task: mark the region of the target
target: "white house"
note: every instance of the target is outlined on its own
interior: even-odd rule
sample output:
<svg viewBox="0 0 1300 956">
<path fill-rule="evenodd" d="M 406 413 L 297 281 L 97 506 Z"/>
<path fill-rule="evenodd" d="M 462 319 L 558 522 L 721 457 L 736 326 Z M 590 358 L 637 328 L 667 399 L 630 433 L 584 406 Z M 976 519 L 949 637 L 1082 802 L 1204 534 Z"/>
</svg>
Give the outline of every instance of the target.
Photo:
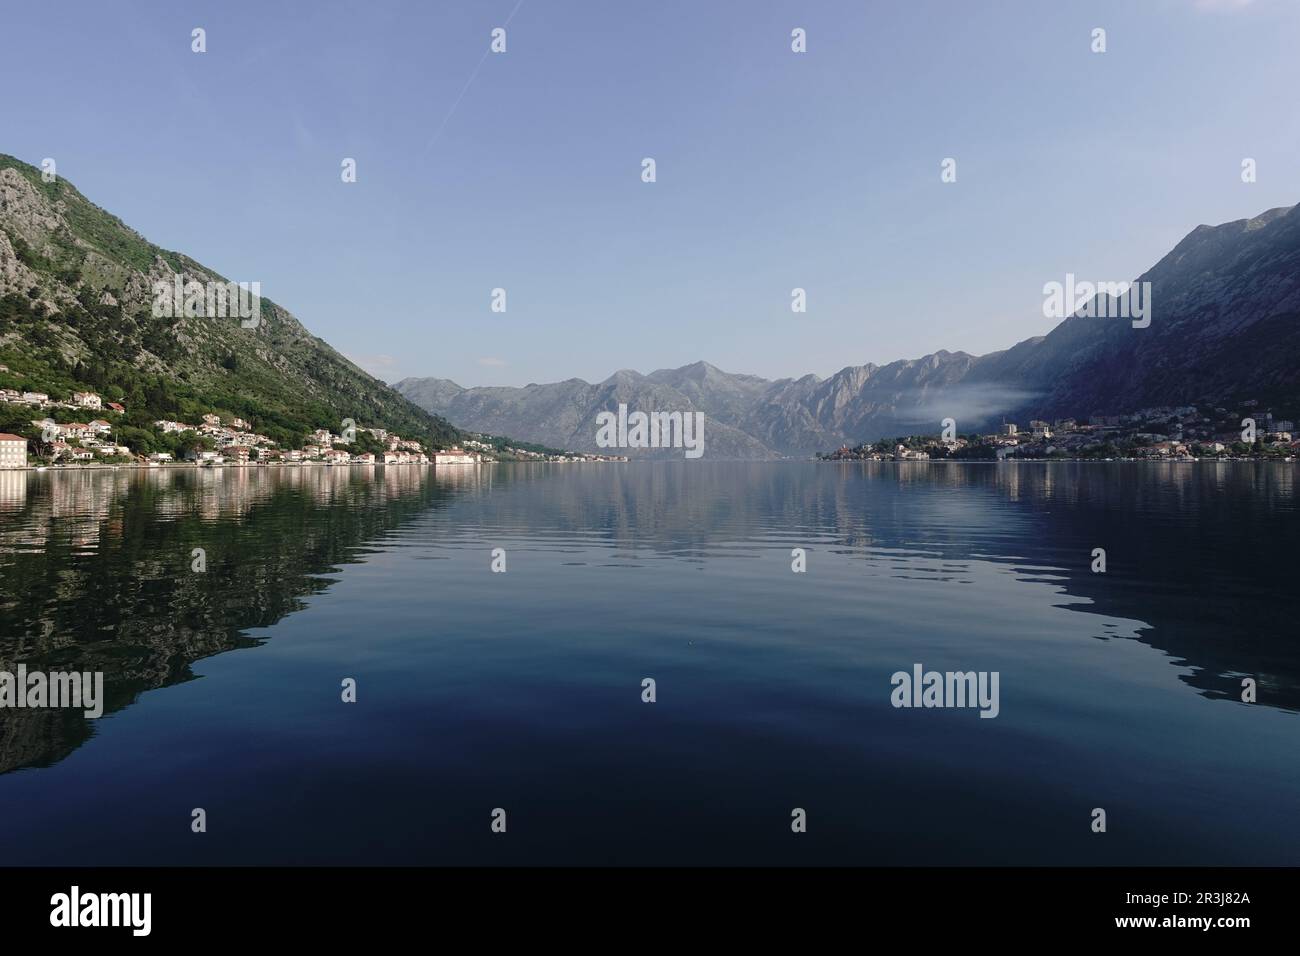
<svg viewBox="0 0 1300 956">
<path fill-rule="evenodd" d="M 61 436 L 82 439 L 91 437 L 95 432 L 88 423 L 75 423 L 59 424 L 57 427 Z"/>
<path fill-rule="evenodd" d="M 91 392 L 73 392 L 73 404 L 87 408 L 98 409 L 102 408 L 102 402 L 101 398 L 98 394 Z"/>
<path fill-rule="evenodd" d="M 161 429 L 164 433 L 168 433 L 190 431 L 196 431 L 195 427 L 179 421 L 160 420 L 154 423 L 157 428 Z"/>
<path fill-rule="evenodd" d="M 435 452 L 433 456 L 434 465 L 461 464 L 474 464 L 480 460 L 477 454 L 467 452 L 457 447 L 453 447 L 448 449 Z"/>
<path fill-rule="evenodd" d="M 27 439 L 8 433 L 0 433 L 0 469 L 21 468 L 27 465 Z"/>
</svg>

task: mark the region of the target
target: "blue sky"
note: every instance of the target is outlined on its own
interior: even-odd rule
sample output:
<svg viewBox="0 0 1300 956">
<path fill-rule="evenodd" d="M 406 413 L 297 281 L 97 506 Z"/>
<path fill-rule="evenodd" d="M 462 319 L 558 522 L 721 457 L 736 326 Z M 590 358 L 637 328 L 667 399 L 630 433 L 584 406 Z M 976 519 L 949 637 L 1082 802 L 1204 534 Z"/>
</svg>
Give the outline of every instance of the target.
<svg viewBox="0 0 1300 956">
<path fill-rule="evenodd" d="M 1197 224 L 1234 220 L 1300 201 L 1299 4 L 1292 0 L 917 0 L 910 2 L 459 0 L 452 2 L 75 2 L 9 5 L 0 34 L 0 150 L 34 163 L 53 156 L 61 175 L 158 244 L 185 252 L 236 281 L 253 281 L 338 349 L 384 380 L 428 374 L 472 385 L 603 378 L 620 367 L 649 371 L 705 359 L 727 370 L 779 377 L 960 349 L 981 354 L 1046 331 L 1041 286 L 1066 274 L 1117 281 L 1143 272 Z M 507 21 L 507 53 L 486 55 L 492 29 Z M 807 289 L 808 313 L 790 312 L 791 288 Z M 507 289 L 507 313 L 489 311 L 492 288 Z M 790 52 L 792 28 L 807 30 L 808 53 Z M 357 159 L 358 182 L 340 182 L 342 158 Z M 1241 183 L 1242 158 L 1258 161 L 1258 182 Z M 957 159 L 957 183 L 939 181 L 943 158 Z M 206 29 L 208 52 L 190 52 L 192 28 Z M 1093 28 L 1107 29 L 1107 53 L 1090 52 Z M 658 182 L 641 182 L 642 157 L 656 159 Z"/>
</svg>

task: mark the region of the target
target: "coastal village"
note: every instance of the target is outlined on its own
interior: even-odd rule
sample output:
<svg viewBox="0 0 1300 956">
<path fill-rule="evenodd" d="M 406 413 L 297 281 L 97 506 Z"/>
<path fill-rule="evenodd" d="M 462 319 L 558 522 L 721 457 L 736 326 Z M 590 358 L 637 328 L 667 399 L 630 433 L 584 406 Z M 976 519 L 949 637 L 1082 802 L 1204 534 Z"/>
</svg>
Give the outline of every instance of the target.
<svg viewBox="0 0 1300 956">
<path fill-rule="evenodd" d="M 421 443 L 379 428 L 355 427 L 355 435 L 369 436 L 365 440 L 338 434 L 324 428 L 314 430 L 302 448 L 284 448 L 239 417 L 205 414 L 196 423 L 162 419 L 152 422 L 157 434 L 184 436 L 184 454 L 157 451 L 139 455 L 113 437 L 115 429 L 108 416 L 117 418 L 127 411 L 120 403 L 105 402 L 97 393 L 77 391 L 66 399 L 55 399 L 45 392 L 0 389 L 0 405 L 20 405 L 47 412 L 46 417 L 29 419 L 34 439 L 0 432 L 0 468 L 134 464 L 156 466 L 184 463 L 206 467 L 275 464 L 380 465 L 432 464 L 437 465 L 469 465 L 495 460 L 502 452 L 514 459 L 545 461 L 593 460 L 602 456 L 550 454 L 468 438 L 462 447 L 428 450 Z M 84 413 L 85 421 L 58 422 L 49 414 L 54 411 Z"/>
<path fill-rule="evenodd" d="M 842 448 L 820 457 L 824 460 L 1004 460 L 1008 459 L 1157 460 L 1186 461 L 1266 457 L 1292 461 L 1300 450 L 1293 421 L 1281 418 L 1255 400 L 1247 400 L 1239 408 L 1186 406 L 1147 408 L 1128 415 L 1094 415 L 1084 424 L 1068 417 L 1051 422 L 1032 420 L 1024 430 L 1017 423 L 1003 422 L 995 433 L 952 437 L 912 436 Z"/>
<path fill-rule="evenodd" d="M 356 427 L 346 436 L 319 427 L 300 448 L 283 448 L 243 418 L 207 413 L 194 422 L 160 419 L 151 423 L 156 434 L 177 436 L 184 451 L 137 453 L 115 438 L 113 419 L 120 419 L 127 409 L 92 392 L 78 391 L 61 400 L 44 392 L 0 389 L 0 407 L 24 406 L 46 415 L 29 419 L 32 438 L 0 432 L 0 468 L 188 464 L 211 467 L 274 464 L 383 465 L 470 465 L 499 459 L 554 462 L 627 460 L 620 456 L 552 452 L 506 445 L 484 435 L 464 439 L 463 446 L 429 450 L 421 443 L 380 428 Z M 1092 415 L 1085 424 L 1070 418 L 1030 421 L 1026 427 L 1004 421 L 995 433 L 972 435 L 915 435 L 843 447 L 819 458 L 832 461 L 983 460 L 1070 459 L 1093 460 L 1178 460 L 1273 458 L 1291 461 L 1300 451 L 1294 421 L 1280 417 L 1257 401 L 1247 400 L 1237 408 L 1184 406 L 1151 408 L 1127 415 Z M 57 422 L 51 413 L 85 420 Z"/>
<path fill-rule="evenodd" d="M 332 464 L 394 464 L 427 463 L 431 460 L 418 441 L 404 439 L 383 429 L 358 427 L 356 432 L 370 435 L 383 445 L 384 452 L 355 451 L 349 447 L 353 443 L 327 429 L 317 429 L 312 432 L 310 442 L 299 449 L 280 449 L 270 438 L 252 431 L 248 422 L 236 417 L 223 422 L 216 414 L 205 414 L 200 425 L 168 420 L 158 420 L 153 423 L 163 434 L 192 432 L 208 438 L 215 447 L 211 449 L 192 449 L 186 457 L 201 464 L 213 463 L 248 464 L 254 462 L 288 462 L 321 461 Z M 434 462 L 446 464 L 476 463 L 480 456 L 455 448 L 433 453 Z M 171 461 L 171 454 L 156 452 L 149 456 L 150 461 Z"/>
</svg>

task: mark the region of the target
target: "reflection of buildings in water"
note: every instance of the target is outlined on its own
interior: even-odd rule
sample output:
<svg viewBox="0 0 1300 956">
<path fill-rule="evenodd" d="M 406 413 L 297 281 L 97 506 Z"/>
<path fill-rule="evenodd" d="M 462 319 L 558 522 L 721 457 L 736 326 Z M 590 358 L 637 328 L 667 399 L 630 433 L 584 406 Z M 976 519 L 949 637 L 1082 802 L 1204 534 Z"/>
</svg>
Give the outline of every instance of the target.
<svg viewBox="0 0 1300 956">
<path fill-rule="evenodd" d="M 1021 489 L 1020 485 L 1022 476 L 1025 472 L 1019 462 L 1011 462 L 1004 466 L 999 463 L 997 477 L 999 486 L 1004 492 L 1010 501 L 1018 503 L 1021 499 Z"/>
<path fill-rule="evenodd" d="M 176 480 L 176 469 L 171 468 L 157 467 L 144 472 L 143 483 L 155 489 L 164 490 L 173 486 Z"/>
<path fill-rule="evenodd" d="M 198 514 L 206 522 L 212 523 L 230 518 L 244 517 L 258 504 L 268 499 L 274 492 L 273 479 L 265 478 L 261 469 L 232 468 L 215 469 L 199 468 L 194 471 L 198 501 Z"/>
<path fill-rule="evenodd" d="M 479 489 L 491 486 L 491 476 L 493 472 L 491 468 L 477 465 L 463 465 L 454 465 L 435 466 L 433 470 L 434 479 L 437 485 L 444 487 L 462 489 Z"/>
<path fill-rule="evenodd" d="M 402 497 L 419 492 L 429 480 L 429 468 L 416 466 L 386 469 L 312 466 L 222 469 L 178 468 L 68 470 L 43 473 L 28 471 L 0 472 L 0 553 L 44 550 L 52 543 L 64 543 L 81 552 L 97 548 L 105 531 L 119 537 L 123 531 L 122 502 L 129 496 L 145 496 L 151 520 L 174 521 L 193 516 L 206 523 L 247 520 L 251 513 L 278 493 L 304 494 L 317 504 L 328 506 L 366 497 L 373 501 Z"/>
<path fill-rule="evenodd" d="M 0 471 L 0 564 L 11 563 L 13 559 L 5 556 L 15 552 L 43 550 L 46 545 L 48 522 L 41 522 L 38 528 L 23 519 L 23 513 L 29 511 L 27 484 L 35 478 L 35 472 L 19 471 Z"/>
<path fill-rule="evenodd" d="M 19 510 L 26 501 L 29 473 L 25 471 L 0 470 L 0 512 Z"/>
</svg>

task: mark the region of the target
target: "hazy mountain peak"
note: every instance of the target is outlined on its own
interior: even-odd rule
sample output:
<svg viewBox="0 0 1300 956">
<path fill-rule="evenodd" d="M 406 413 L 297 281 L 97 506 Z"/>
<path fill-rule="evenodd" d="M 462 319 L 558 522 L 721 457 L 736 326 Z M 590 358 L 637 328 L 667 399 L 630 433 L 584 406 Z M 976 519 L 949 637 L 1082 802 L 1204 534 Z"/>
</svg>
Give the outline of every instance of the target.
<svg viewBox="0 0 1300 956">
<path fill-rule="evenodd" d="M 428 407 L 464 427 L 485 431 L 502 431 L 545 443 L 584 449 L 592 441 L 594 416 L 610 404 L 609 386 L 618 387 L 618 399 L 642 409 L 696 409 L 708 416 L 707 434 L 727 456 L 806 455 L 848 443 L 937 429 L 942 417 L 956 417 L 963 432 L 994 427 L 1001 422 L 1121 413 L 1147 407 L 1270 395 L 1300 404 L 1300 216 L 1284 206 L 1249 219 L 1194 229 L 1143 277 L 1153 281 L 1155 311 L 1149 328 L 1135 329 L 1128 320 L 1072 316 L 1044 336 L 1029 337 L 1010 348 L 979 356 L 944 349 L 916 358 L 846 367 L 824 381 L 812 373 L 774 381 L 726 372 L 703 360 L 644 376 L 631 370 L 618 371 L 598 388 L 576 380 L 538 388 L 532 396 L 520 390 L 470 390 Z M 568 442 L 553 430 L 562 421 Z"/>
</svg>

